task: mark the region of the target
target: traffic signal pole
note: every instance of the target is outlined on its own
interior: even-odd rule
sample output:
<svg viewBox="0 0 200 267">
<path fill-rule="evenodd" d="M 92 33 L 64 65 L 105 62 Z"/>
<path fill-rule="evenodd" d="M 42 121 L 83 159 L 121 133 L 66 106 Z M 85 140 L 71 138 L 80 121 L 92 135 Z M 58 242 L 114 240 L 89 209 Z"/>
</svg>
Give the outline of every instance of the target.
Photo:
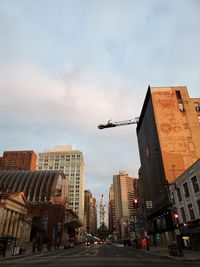
<svg viewBox="0 0 200 267">
<path fill-rule="evenodd" d="M 146 205 L 144 204 L 139 204 L 137 199 L 134 199 L 133 204 L 133 206 L 135 210 L 135 217 L 134 215 L 135 221 L 134 219 L 135 223 L 135 231 L 136 239 L 138 238 L 136 230 L 137 221 L 137 217 L 138 213 L 137 212 L 139 207 L 143 208 L 142 209 L 142 210 L 144 217 L 144 224 L 145 222 L 144 227 L 145 225 L 144 229 L 145 227 L 144 232 L 144 234 L 146 242 L 146 250 L 150 251 L 148 250 L 150 250 L 149 245 L 148 236 L 147 221 L 146 209 Z"/>
</svg>

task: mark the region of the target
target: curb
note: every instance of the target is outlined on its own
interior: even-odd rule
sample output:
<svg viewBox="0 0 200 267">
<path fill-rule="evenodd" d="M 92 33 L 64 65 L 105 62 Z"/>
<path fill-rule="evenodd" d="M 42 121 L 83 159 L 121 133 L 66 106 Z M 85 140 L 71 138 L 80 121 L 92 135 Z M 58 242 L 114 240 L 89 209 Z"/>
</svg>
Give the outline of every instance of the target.
<svg viewBox="0 0 200 267">
<path fill-rule="evenodd" d="M 175 256 L 163 255 L 155 252 L 144 250 L 139 250 L 142 251 L 145 253 L 150 254 L 154 256 L 159 256 L 163 258 L 166 258 L 174 260 L 183 261 L 194 261 L 199 262 L 200 260 L 200 258 L 188 259 L 189 258 L 180 257 L 176 256 L 175 258 Z"/>
</svg>

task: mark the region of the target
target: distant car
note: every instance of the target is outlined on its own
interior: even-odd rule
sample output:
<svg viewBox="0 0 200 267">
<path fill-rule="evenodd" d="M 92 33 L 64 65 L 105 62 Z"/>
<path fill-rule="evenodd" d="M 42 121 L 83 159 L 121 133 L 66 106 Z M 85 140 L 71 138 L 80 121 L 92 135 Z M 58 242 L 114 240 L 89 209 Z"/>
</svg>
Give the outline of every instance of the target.
<svg viewBox="0 0 200 267">
<path fill-rule="evenodd" d="M 68 243 L 64 245 L 64 249 L 68 249 L 76 247 L 74 246 L 76 245 L 72 242 L 71 242 L 69 243 Z"/>
</svg>

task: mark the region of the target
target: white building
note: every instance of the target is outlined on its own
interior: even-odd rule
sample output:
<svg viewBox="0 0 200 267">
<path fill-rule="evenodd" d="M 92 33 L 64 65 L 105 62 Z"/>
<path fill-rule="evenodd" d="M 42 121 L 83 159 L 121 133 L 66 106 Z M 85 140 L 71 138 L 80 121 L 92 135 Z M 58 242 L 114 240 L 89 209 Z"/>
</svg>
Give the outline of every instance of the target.
<svg viewBox="0 0 200 267">
<path fill-rule="evenodd" d="M 180 228 L 180 232 L 184 241 L 187 240 L 191 243 L 193 248 L 200 249 L 200 159 L 195 162 L 195 163 L 176 179 L 176 181 L 170 185 L 170 191 L 172 200 L 175 205 L 177 209 L 178 216 Z"/>
<path fill-rule="evenodd" d="M 82 222 L 84 222 L 84 188 L 85 172 L 85 168 L 83 156 L 82 152 L 76 150 L 71 146 L 56 146 L 51 150 L 47 150 L 41 153 L 39 153 L 38 157 L 37 166 L 37 170 L 59 170 L 63 171 L 66 177 L 69 181 L 69 207 L 78 215 Z"/>
</svg>

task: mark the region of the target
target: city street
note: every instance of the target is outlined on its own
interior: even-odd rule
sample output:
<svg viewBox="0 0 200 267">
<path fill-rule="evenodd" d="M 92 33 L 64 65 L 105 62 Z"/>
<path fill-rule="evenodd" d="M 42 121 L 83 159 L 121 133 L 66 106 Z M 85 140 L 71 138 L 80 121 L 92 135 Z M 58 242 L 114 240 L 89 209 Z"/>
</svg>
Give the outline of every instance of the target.
<svg viewBox="0 0 200 267">
<path fill-rule="evenodd" d="M 185 266 L 189 267 L 190 266 L 199 266 L 199 262 L 178 260 L 176 259 L 170 259 L 151 255 L 141 250 L 134 250 L 128 247 L 119 247 L 112 245 L 108 245 L 104 244 L 102 245 L 92 245 L 88 247 L 82 246 L 66 250 L 62 249 L 43 254 L 37 255 L 28 255 L 24 257 L 2 260 L 1 259 L 0 266 L 23 266 L 38 266 L 36 267 L 45 266 L 51 267 L 68 266 L 95 266 L 104 267 L 111 266 L 115 267 L 134 266 L 136 267 L 141 266 L 168 266 L 172 267 Z"/>
</svg>

